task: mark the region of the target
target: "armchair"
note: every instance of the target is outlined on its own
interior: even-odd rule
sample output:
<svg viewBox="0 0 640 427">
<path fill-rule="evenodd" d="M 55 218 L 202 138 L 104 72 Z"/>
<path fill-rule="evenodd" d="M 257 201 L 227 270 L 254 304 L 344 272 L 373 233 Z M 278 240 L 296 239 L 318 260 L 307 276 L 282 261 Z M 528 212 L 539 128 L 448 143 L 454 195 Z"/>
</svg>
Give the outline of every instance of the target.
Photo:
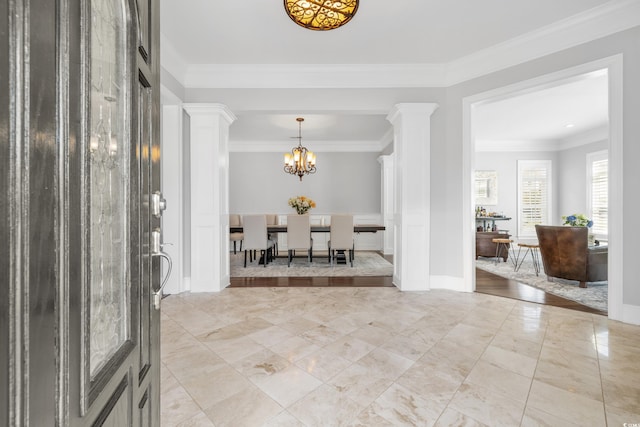
<svg viewBox="0 0 640 427">
<path fill-rule="evenodd" d="M 540 252 L 545 272 L 549 281 L 554 277 L 579 281 L 579 286 L 585 288 L 587 282 L 603 281 L 608 279 L 608 247 L 588 246 L 588 227 L 554 226 L 536 225 L 536 231 L 539 243 Z"/>
</svg>

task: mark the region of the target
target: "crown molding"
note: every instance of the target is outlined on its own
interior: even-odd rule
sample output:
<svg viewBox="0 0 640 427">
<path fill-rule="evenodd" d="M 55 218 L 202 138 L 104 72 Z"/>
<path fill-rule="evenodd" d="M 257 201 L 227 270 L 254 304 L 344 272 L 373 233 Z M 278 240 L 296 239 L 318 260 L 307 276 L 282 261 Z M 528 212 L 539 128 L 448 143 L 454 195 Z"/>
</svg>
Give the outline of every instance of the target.
<svg viewBox="0 0 640 427">
<path fill-rule="evenodd" d="M 445 80 L 445 66 L 438 64 L 195 64 L 187 67 L 186 74 L 183 83 L 186 88 L 349 88 L 372 88 L 437 87 L 442 85 Z"/>
<path fill-rule="evenodd" d="M 384 148 L 379 141 L 327 141 L 315 140 L 313 141 L 307 141 L 302 143 L 310 150 L 317 153 L 322 152 L 373 152 L 378 153 Z M 297 144 L 294 140 L 289 142 L 277 141 L 250 140 L 229 140 L 229 152 L 271 152 L 288 153 Z"/>
<path fill-rule="evenodd" d="M 161 64 L 186 88 L 400 88 L 423 87 L 447 87 L 588 42 L 640 25 L 640 0 L 613 0 L 605 4 L 512 39 L 445 64 L 187 64 L 169 40 L 161 33 Z"/>
<path fill-rule="evenodd" d="M 557 140 L 476 140 L 475 145 L 475 152 L 542 152 L 559 151 L 559 148 L 561 141 Z"/>
<path fill-rule="evenodd" d="M 556 140 L 477 140 L 475 143 L 475 148 L 477 152 L 554 152 L 561 151 L 601 141 L 607 141 L 609 137 L 609 130 L 608 126 L 602 126 L 564 139 Z"/>
<path fill-rule="evenodd" d="M 447 64 L 446 80 L 445 86 L 449 86 L 545 56 L 622 31 L 640 25 L 640 0 L 614 0 L 602 5 L 578 14 L 483 50 L 474 53 Z"/>
<path fill-rule="evenodd" d="M 605 125 L 564 139 L 560 142 L 560 150 L 565 150 L 597 142 L 605 141 L 609 141 L 609 126 Z"/>
</svg>

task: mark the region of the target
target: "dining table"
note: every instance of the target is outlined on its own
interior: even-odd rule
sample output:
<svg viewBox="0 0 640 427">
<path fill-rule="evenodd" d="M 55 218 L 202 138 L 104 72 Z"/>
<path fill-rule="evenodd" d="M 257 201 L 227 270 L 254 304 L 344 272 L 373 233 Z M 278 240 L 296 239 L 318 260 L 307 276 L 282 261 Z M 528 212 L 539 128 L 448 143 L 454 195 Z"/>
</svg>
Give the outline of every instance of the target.
<svg viewBox="0 0 640 427">
<path fill-rule="evenodd" d="M 354 224 L 354 231 L 356 234 L 361 233 L 374 233 L 385 230 L 385 226 L 376 224 Z M 267 225 L 267 233 L 287 233 L 287 224 L 280 224 L 278 225 Z M 309 227 L 311 228 L 311 233 L 330 233 L 330 225 L 313 224 Z M 344 251 L 337 251 L 337 264 L 346 264 L 346 257 Z M 230 226 L 230 233 L 243 233 L 243 226 Z M 259 264 L 263 264 L 265 260 L 261 256 Z"/>
<path fill-rule="evenodd" d="M 354 233 L 374 233 L 385 230 L 385 226 L 376 224 L 354 224 Z M 287 233 L 287 224 L 281 224 L 279 225 L 267 225 L 267 233 Z M 330 232 L 330 225 L 324 225 L 316 224 L 318 225 L 311 224 L 311 233 L 326 233 Z M 230 233 L 243 233 L 243 227 L 241 226 L 230 226 Z"/>
</svg>

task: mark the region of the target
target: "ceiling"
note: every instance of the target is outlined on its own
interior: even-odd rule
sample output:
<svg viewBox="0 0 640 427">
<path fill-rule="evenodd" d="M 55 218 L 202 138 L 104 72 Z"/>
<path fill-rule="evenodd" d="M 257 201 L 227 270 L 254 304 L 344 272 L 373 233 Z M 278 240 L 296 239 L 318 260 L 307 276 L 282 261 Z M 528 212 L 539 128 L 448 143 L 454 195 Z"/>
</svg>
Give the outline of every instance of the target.
<svg viewBox="0 0 640 427">
<path fill-rule="evenodd" d="M 222 1 L 218 0 L 162 0 L 161 5 L 161 25 L 163 42 L 184 66 L 228 66 L 234 64 L 249 64 L 259 71 L 265 64 L 298 66 L 306 64 L 329 65 L 361 64 L 400 65 L 408 67 L 412 64 L 444 66 L 548 27 L 606 4 L 609 0 L 526 0 L 514 2 L 507 0 L 459 0 L 455 1 L 415 0 L 362 0 L 354 19 L 343 27 L 325 32 L 306 30 L 293 23 L 285 12 L 281 0 Z M 558 140 L 589 131 L 589 127 L 606 125 L 606 77 L 591 76 L 565 85 L 494 102 L 478 107 L 477 137 L 481 139 L 516 140 Z M 363 142 L 384 144 L 392 127 L 380 113 L 346 114 L 336 112 L 266 111 L 239 111 L 230 132 L 231 143 L 263 141 L 290 141 L 289 137 L 297 135 L 296 115 L 304 115 L 303 136 L 305 141 L 353 143 Z M 574 128 L 564 127 L 573 122 Z M 190 84 L 180 81 L 188 89 Z"/>
</svg>

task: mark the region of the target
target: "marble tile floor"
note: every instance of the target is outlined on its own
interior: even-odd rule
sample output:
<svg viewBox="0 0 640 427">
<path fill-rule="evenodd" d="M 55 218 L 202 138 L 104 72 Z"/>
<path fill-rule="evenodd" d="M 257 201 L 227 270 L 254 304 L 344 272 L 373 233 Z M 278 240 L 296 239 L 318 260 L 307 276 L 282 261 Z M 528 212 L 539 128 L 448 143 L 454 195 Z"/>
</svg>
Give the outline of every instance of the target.
<svg viewBox="0 0 640 427">
<path fill-rule="evenodd" d="M 436 290 L 421 293 L 401 292 L 394 288 L 245 288 L 227 289 L 218 294 L 179 294 L 163 299 L 161 408 L 162 426 L 324 426 L 621 426 L 640 422 L 640 327 L 612 321 L 602 316 L 481 294 Z"/>
</svg>

